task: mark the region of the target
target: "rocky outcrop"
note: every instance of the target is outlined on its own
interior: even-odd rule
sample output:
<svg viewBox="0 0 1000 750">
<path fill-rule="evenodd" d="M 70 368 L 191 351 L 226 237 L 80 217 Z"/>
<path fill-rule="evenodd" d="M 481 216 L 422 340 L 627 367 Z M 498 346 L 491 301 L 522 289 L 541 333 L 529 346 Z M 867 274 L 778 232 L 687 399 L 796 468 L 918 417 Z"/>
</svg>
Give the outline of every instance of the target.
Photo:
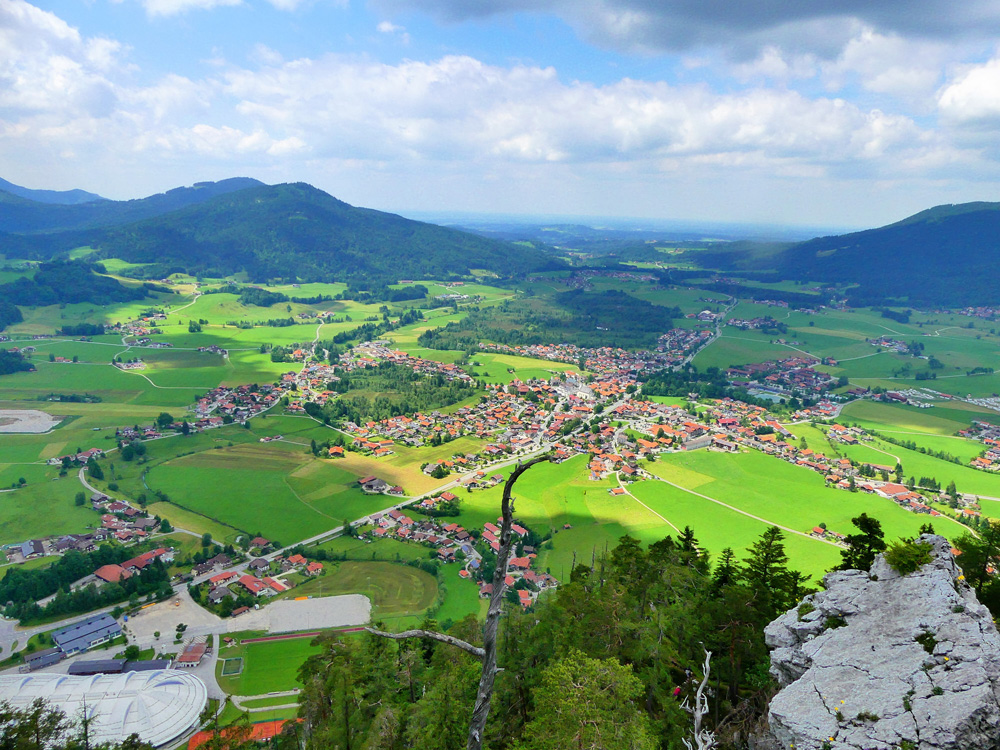
<svg viewBox="0 0 1000 750">
<path fill-rule="evenodd" d="M 769 707 L 769 728 L 778 747 L 815 750 L 1000 750 L 1000 636 L 988 610 L 978 602 L 954 561 L 947 539 L 925 534 L 918 541 L 932 546 L 932 561 L 906 576 L 898 574 L 880 556 L 870 571 L 838 571 L 825 576 L 825 590 L 806 597 L 799 606 L 773 621 L 765 630 L 767 644 L 773 648 L 771 672 L 783 687 Z"/>
</svg>

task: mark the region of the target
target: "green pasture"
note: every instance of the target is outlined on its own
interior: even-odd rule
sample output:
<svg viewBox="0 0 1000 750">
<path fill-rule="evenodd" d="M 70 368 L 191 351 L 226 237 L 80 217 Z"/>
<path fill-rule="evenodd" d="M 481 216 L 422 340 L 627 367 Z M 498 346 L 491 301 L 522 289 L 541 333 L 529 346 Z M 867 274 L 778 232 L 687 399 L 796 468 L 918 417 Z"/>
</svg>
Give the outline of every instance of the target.
<svg viewBox="0 0 1000 750">
<path fill-rule="evenodd" d="M 174 503 L 219 522 L 255 534 L 260 532 L 287 545 L 342 524 L 342 520 L 357 518 L 391 504 L 388 498 L 364 495 L 355 485 L 357 477 L 344 471 L 329 461 L 319 460 L 303 452 L 292 452 L 276 449 L 274 444 L 255 445 L 251 443 L 183 456 L 158 466 L 147 474 L 146 480 L 150 488 L 164 491 Z"/>
<path fill-rule="evenodd" d="M 102 306 L 91 303 L 81 303 L 35 307 L 22 307 L 23 321 L 7 328 L 5 332 L 11 335 L 18 334 L 51 334 L 64 325 L 84 323 L 107 323 L 124 322 L 135 319 L 145 310 L 166 304 L 176 303 L 176 294 L 156 293 L 143 300 Z"/>
<path fill-rule="evenodd" d="M 74 473 L 60 479 L 31 483 L 18 490 L 0 493 L 0 544 L 23 542 L 28 539 L 73 533 L 83 533 L 87 528 L 99 525 L 101 517 L 87 505 L 76 507 L 74 500 L 75 494 L 83 489 Z"/>
<path fill-rule="evenodd" d="M 754 331 L 742 331 L 729 327 L 723 327 L 723 334 L 715 339 L 694 357 L 693 364 L 702 370 L 711 367 L 725 368 L 735 365 L 768 361 L 794 356 L 799 354 L 787 346 L 770 343 L 773 338 Z M 792 339 L 790 334 L 786 339 Z"/>
<path fill-rule="evenodd" d="M 875 429 L 879 431 L 894 431 L 924 433 L 938 435 L 950 435 L 969 426 L 972 419 L 982 418 L 975 412 L 938 406 L 928 409 L 866 401 L 857 401 L 845 407 L 840 418 L 841 422 L 856 423 L 863 427 Z"/>
<path fill-rule="evenodd" d="M 755 451 L 748 451 L 733 455 L 703 451 L 665 455 L 649 468 L 651 472 L 687 489 L 691 489 L 776 525 L 781 525 L 806 533 L 823 521 L 831 531 L 850 533 L 853 529 L 850 519 L 864 512 L 879 519 L 888 538 L 915 535 L 927 519 L 902 509 L 890 501 L 874 496 L 825 487 L 823 476 L 810 470 Z M 864 446 L 843 446 L 847 448 L 864 448 Z M 697 496 L 702 503 L 713 504 Z"/>
<path fill-rule="evenodd" d="M 429 559 L 431 550 L 421 545 L 387 538 L 375 539 L 369 542 L 348 536 L 339 536 L 333 539 L 317 545 L 318 549 L 345 555 L 347 560 L 354 561 L 373 561 L 403 563 L 413 560 Z"/>
</svg>

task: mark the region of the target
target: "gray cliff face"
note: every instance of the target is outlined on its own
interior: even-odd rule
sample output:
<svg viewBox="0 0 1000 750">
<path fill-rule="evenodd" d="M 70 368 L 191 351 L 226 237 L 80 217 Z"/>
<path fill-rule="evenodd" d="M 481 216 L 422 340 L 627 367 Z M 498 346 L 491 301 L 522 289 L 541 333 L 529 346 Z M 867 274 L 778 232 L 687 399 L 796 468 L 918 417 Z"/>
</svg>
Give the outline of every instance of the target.
<svg viewBox="0 0 1000 750">
<path fill-rule="evenodd" d="M 774 698 L 769 709 L 769 727 L 778 747 L 805 750 L 1000 750 L 1000 636 L 988 610 L 979 604 L 952 557 L 947 539 L 927 534 L 918 540 L 933 545 L 933 560 L 915 572 L 902 577 L 879 556 L 870 573 L 859 571 L 833 572 L 825 577 L 826 590 L 806 597 L 800 605 L 772 622 L 765 630 L 766 641 L 773 649 L 771 670 L 783 688 Z"/>
</svg>

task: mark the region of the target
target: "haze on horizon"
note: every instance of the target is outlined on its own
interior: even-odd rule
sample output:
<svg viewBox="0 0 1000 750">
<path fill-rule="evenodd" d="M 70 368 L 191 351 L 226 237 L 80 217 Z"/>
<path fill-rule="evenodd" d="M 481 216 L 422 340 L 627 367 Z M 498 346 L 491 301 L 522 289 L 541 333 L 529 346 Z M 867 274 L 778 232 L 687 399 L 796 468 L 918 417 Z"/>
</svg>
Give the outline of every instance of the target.
<svg viewBox="0 0 1000 750">
<path fill-rule="evenodd" d="M 0 0 L 0 177 L 30 188 L 87 190 L 115 199 L 136 198 L 199 181 L 246 175 L 270 182 L 306 181 L 349 203 L 406 214 L 418 212 L 580 216 L 834 227 L 883 225 L 935 204 L 997 199 L 1000 155 L 1000 4 L 976 0 L 956 6 L 939 0 L 869 4 L 854 0 L 834 0 L 818 8 L 774 0 L 693 4 L 677 0 L 96 0 Z"/>
</svg>

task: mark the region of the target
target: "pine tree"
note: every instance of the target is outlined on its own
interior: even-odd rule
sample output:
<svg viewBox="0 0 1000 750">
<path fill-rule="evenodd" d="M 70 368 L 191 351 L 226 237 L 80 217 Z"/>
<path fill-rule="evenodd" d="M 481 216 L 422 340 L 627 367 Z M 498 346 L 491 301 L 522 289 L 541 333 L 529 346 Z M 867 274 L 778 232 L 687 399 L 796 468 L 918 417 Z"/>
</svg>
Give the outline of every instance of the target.
<svg viewBox="0 0 1000 750">
<path fill-rule="evenodd" d="M 858 517 L 852 518 L 852 524 L 858 529 L 860 533 L 846 535 L 846 541 L 848 548 L 841 551 L 842 561 L 838 569 L 846 570 L 851 569 L 868 570 L 874 562 L 876 555 L 886 549 L 886 545 L 880 521 L 863 513 Z"/>
</svg>

